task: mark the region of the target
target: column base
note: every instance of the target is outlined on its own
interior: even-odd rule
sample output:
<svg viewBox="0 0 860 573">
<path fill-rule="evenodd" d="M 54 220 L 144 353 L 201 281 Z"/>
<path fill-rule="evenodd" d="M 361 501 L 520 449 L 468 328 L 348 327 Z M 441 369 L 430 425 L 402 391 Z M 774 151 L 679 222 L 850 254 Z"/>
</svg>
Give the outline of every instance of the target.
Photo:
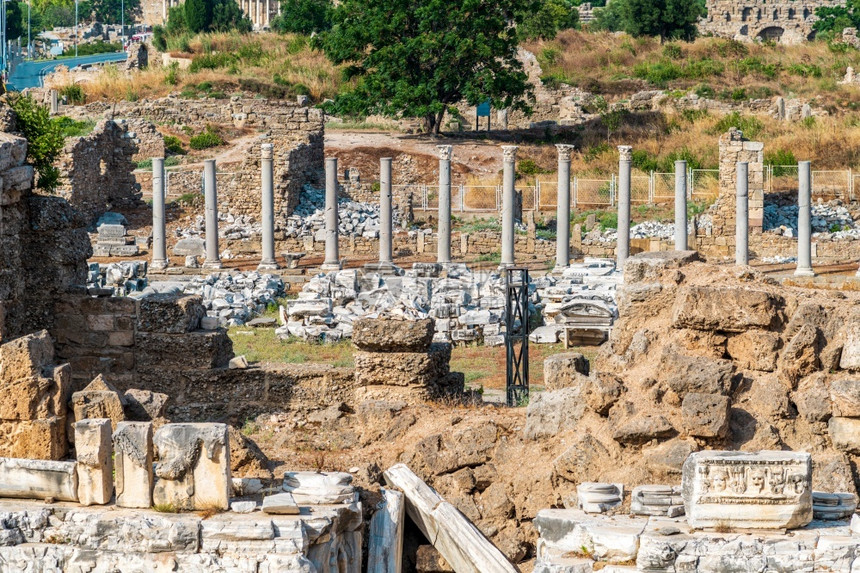
<svg viewBox="0 0 860 573">
<path fill-rule="evenodd" d="M 218 270 L 223 268 L 222 262 L 220 260 L 216 261 L 205 261 L 202 265 L 202 269 L 209 269 Z"/>
<path fill-rule="evenodd" d="M 258 265 L 257 270 L 279 270 L 280 266 L 276 262 L 272 261 L 261 261 Z"/>
<path fill-rule="evenodd" d="M 162 271 L 168 268 L 169 263 L 165 258 L 160 260 L 154 260 L 150 262 L 149 267 L 150 270 L 158 271 Z"/>
<path fill-rule="evenodd" d="M 338 271 L 343 269 L 340 263 L 324 263 L 320 266 L 320 270 L 324 272 L 333 272 Z"/>
<path fill-rule="evenodd" d="M 799 268 L 794 272 L 794 276 L 801 277 L 812 277 L 816 276 L 812 268 Z"/>
<path fill-rule="evenodd" d="M 376 263 L 368 263 L 363 266 L 363 271 L 368 272 L 377 273 L 384 276 L 398 276 L 402 274 L 402 269 L 391 262 L 378 262 Z"/>
</svg>

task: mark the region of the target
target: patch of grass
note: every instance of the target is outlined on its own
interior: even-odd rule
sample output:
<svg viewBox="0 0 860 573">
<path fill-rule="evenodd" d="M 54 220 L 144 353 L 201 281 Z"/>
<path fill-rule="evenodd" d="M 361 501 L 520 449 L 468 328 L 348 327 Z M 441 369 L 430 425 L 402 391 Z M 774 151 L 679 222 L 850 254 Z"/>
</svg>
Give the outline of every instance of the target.
<svg viewBox="0 0 860 573">
<path fill-rule="evenodd" d="M 458 218 L 454 218 L 454 223 L 453 227 L 457 228 L 460 232 L 467 233 L 472 233 L 486 231 L 501 232 L 501 224 L 499 220 L 494 218 L 485 219 L 483 218 L 477 218 L 466 221 L 463 221 Z"/>
<path fill-rule="evenodd" d="M 160 513 L 179 513 L 180 511 L 175 505 L 170 503 L 164 504 L 156 504 L 152 506 L 153 510 Z"/>
<path fill-rule="evenodd" d="M 501 253 L 495 252 L 493 253 L 486 253 L 481 255 L 477 258 L 477 262 L 485 262 L 500 263 L 501 259 Z"/>
<path fill-rule="evenodd" d="M 64 137 L 77 137 L 86 135 L 92 132 L 96 124 L 96 122 L 92 120 L 75 120 L 66 116 L 62 116 L 56 119 L 56 121 L 62 130 Z"/>
<path fill-rule="evenodd" d="M 397 125 L 389 124 L 376 123 L 359 120 L 354 120 L 352 121 L 330 121 L 326 122 L 325 127 L 326 130 L 339 130 L 360 131 L 364 130 L 371 131 L 398 131 Z"/>
</svg>

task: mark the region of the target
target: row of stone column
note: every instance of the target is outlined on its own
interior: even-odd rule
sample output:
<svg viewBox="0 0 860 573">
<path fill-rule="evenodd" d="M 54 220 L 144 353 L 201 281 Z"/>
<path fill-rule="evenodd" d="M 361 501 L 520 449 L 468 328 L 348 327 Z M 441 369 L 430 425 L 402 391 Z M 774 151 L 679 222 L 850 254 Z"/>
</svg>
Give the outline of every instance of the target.
<svg viewBox="0 0 860 573">
<path fill-rule="evenodd" d="M 271 8 L 272 0 L 236 0 L 242 10 L 251 21 L 254 26 L 261 27 L 269 26 L 270 22 Z M 169 9 L 179 5 L 182 0 L 162 0 L 163 20 L 166 24 L 168 17 Z M 280 1 L 277 5 L 278 14 L 280 14 Z"/>
</svg>

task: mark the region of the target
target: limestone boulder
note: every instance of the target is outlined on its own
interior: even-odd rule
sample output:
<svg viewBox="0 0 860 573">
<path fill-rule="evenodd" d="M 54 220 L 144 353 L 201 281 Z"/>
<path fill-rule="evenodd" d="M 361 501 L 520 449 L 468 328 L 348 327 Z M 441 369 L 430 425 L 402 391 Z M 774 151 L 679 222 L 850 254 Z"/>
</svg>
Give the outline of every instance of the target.
<svg viewBox="0 0 860 573">
<path fill-rule="evenodd" d="M 122 397 L 118 391 L 99 374 L 84 390 L 73 393 L 71 403 L 75 420 L 110 418 L 113 430 L 115 430 L 117 423 L 125 420 L 125 415 Z"/>
<path fill-rule="evenodd" d="M 53 364 L 54 356 L 54 349 L 53 342 L 47 331 L 42 331 L 21 337 L 10 342 L 0 345 L 0 383 L 10 383 L 20 380 L 43 376 L 45 368 Z"/>
<path fill-rule="evenodd" d="M 555 390 L 570 386 L 570 381 L 578 374 L 589 376 L 589 362 L 582 353 L 570 352 L 557 354 L 547 357 L 544 361 L 544 385 L 546 390 Z"/>
<path fill-rule="evenodd" d="M 664 439 L 672 437 L 677 433 L 675 429 L 667 419 L 660 415 L 652 415 L 643 415 L 635 416 L 621 423 L 614 431 L 612 435 L 613 439 L 622 444 L 629 445 L 640 445 L 655 439 Z"/>
<path fill-rule="evenodd" d="M 856 418 L 860 418 L 860 379 L 849 378 L 845 379 L 834 380 L 830 386 L 830 398 L 832 405 L 832 411 L 834 416 Z"/>
<path fill-rule="evenodd" d="M 688 356 L 674 352 L 670 349 L 661 356 L 660 373 L 667 386 L 681 398 L 690 392 L 728 395 L 731 391 L 733 384 L 734 371 L 732 362 L 724 359 L 714 359 L 698 356 Z"/>
<path fill-rule="evenodd" d="M 256 443 L 233 426 L 229 426 L 230 455 L 231 475 L 239 477 L 271 478 L 272 473 L 269 469 L 269 460 Z"/>
<path fill-rule="evenodd" d="M 555 475 L 572 483 L 580 483 L 594 478 L 594 470 L 601 467 L 612 458 L 609 447 L 590 434 L 586 434 L 580 438 L 553 461 L 553 467 Z"/>
<path fill-rule="evenodd" d="M 166 394 L 138 389 L 129 389 L 123 394 L 124 408 L 126 419 L 132 421 L 152 421 L 165 417 L 167 403 L 169 398 Z"/>
<path fill-rule="evenodd" d="M 839 365 L 843 369 L 856 372 L 860 372 L 860 320 L 855 320 L 852 324 L 853 328 L 846 329 L 846 334 Z"/>
<path fill-rule="evenodd" d="M 181 334 L 170 334 L 139 332 L 135 334 L 136 354 L 136 365 L 139 370 L 153 371 L 221 368 L 226 367 L 233 354 L 233 343 L 223 328 L 215 331 L 199 331 Z"/>
<path fill-rule="evenodd" d="M 66 418 L 54 416 L 48 418 L 26 421 L 0 421 L 0 457 L 36 459 L 43 460 L 61 460 L 66 456 L 68 449 Z"/>
<path fill-rule="evenodd" d="M 727 350 L 728 354 L 738 367 L 742 369 L 771 372 L 776 369 L 780 339 L 778 335 L 767 331 L 755 330 L 751 330 L 729 337 L 727 341 Z"/>
<path fill-rule="evenodd" d="M 781 321 L 780 312 L 785 303 L 781 297 L 764 291 L 741 287 L 686 286 L 680 289 L 673 308 L 673 327 L 678 328 L 690 328 L 700 330 L 715 330 L 740 333 L 753 328 L 766 329 L 777 326 Z"/>
<path fill-rule="evenodd" d="M 178 334 L 192 332 L 200 328 L 200 320 L 207 315 L 201 297 L 196 295 L 185 295 L 162 293 L 155 293 L 142 298 L 137 302 L 137 332 L 167 333 Z"/>
<path fill-rule="evenodd" d="M 819 354 L 821 343 L 821 338 L 817 327 L 810 324 L 804 324 L 788 342 L 780 356 L 779 362 L 780 376 L 793 387 L 799 379 L 819 370 Z"/>
<path fill-rule="evenodd" d="M 832 388 L 828 390 L 825 373 L 816 373 L 801 380 L 796 391 L 792 394 L 791 399 L 801 416 L 809 422 L 825 422 L 831 417 L 833 410 L 831 403 L 833 399 Z"/>
<path fill-rule="evenodd" d="M 684 462 L 694 452 L 698 451 L 698 446 L 694 440 L 689 438 L 674 438 L 665 442 L 642 449 L 642 455 L 649 470 L 658 476 L 677 476 L 681 475 Z"/>
<path fill-rule="evenodd" d="M 356 385 L 361 386 L 420 386 L 429 387 L 434 385 L 436 381 L 445 378 L 450 372 L 449 365 L 452 345 L 444 343 L 436 343 L 426 352 L 373 352 L 359 351 L 354 353 Z"/>
<path fill-rule="evenodd" d="M 860 419 L 833 416 L 829 419 L 828 427 L 831 441 L 835 449 L 852 454 L 860 454 Z"/>
<path fill-rule="evenodd" d="M 724 438 L 728 432 L 730 417 L 730 401 L 728 397 L 717 394 L 687 393 L 682 402 L 682 424 L 684 432 L 691 436 L 702 438 Z"/>
<path fill-rule="evenodd" d="M 633 283 L 659 280 L 665 271 L 678 269 L 700 259 L 698 253 L 694 251 L 656 251 L 654 252 L 643 252 L 630 257 L 625 262 L 623 270 L 625 283 Z"/>
<path fill-rule="evenodd" d="M 364 318 L 357 320 L 353 323 L 352 342 L 359 350 L 373 352 L 427 352 L 430 348 L 435 328 L 433 319 L 425 319 L 413 321 L 377 318 L 373 319 Z"/>
<path fill-rule="evenodd" d="M 524 438 L 531 439 L 553 436 L 566 429 L 573 428 L 586 412 L 585 402 L 580 388 L 566 388 L 561 390 L 543 392 L 532 395 L 526 413 L 526 423 L 524 431 Z"/>
</svg>

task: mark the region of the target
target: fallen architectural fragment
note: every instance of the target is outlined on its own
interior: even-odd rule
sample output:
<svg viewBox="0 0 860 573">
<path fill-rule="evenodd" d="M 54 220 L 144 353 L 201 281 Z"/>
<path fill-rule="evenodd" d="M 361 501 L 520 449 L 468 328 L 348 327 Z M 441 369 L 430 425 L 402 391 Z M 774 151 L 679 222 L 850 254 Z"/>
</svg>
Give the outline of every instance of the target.
<svg viewBox="0 0 860 573">
<path fill-rule="evenodd" d="M 383 573 L 400 573 L 402 562 L 404 521 L 405 517 L 405 502 L 403 493 L 387 488 L 381 488 L 382 500 L 377 506 L 369 527 L 368 556 L 368 571 Z"/>
<path fill-rule="evenodd" d="M 77 501 L 78 482 L 75 462 L 8 458 L 0 458 L 0 497 L 68 501 Z"/>
<path fill-rule="evenodd" d="M 102 418 L 82 420 L 75 423 L 74 427 L 75 435 L 75 447 L 77 460 L 78 496 L 79 502 L 83 505 L 105 504 L 109 503 L 113 495 L 114 487 L 113 465 L 111 435 L 111 420 Z"/>
<path fill-rule="evenodd" d="M 302 472 L 287 472 L 284 478 L 283 487 L 284 491 L 290 494 L 298 505 L 312 505 L 350 503 L 357 500 L 355 488 L 351 485 L 353 476 L 344 472 L 318 472 L 304 471 Z"/>
<path fill-rule="evenodd" d="M 461 513 L 452 505 L 439 496 L 437 492 L 428 486 L 405 465 L 397 464 L 384 472 L 385 479 L 389 486 L 401 490 L 406 498 L 406 511 L 411 519 L 457 573 L 485 573 L 514 572 L 518 571 L 492 543 Z"/>
<path fill-rule="evenodd" d="M 116 502 L 119 507 L 136 508 L 148 508 L 152 506 L 152 493 L 154 481 L 153 472 L 153 431 L 151 422 L 119 422 L 113 436 L 113 441 L 115 453 L 116 481 Z"/>
</svg>

